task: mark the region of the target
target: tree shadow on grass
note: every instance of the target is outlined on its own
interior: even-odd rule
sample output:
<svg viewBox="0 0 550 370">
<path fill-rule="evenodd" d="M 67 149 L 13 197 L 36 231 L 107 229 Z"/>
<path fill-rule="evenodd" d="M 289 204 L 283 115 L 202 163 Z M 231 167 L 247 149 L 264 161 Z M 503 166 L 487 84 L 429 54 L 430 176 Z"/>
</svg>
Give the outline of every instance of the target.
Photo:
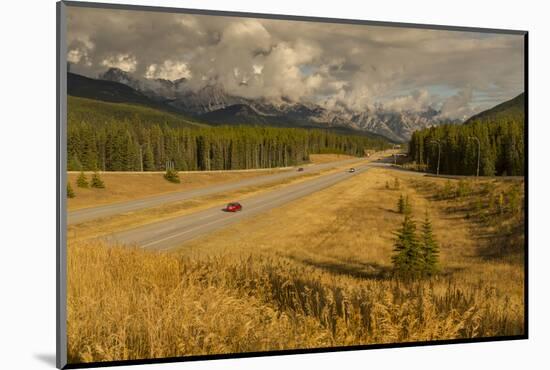
<svg viewBox="0 0 550 370">
<path fill-rule="evenodd" d="M 350 262 L 343 259 L 333 261 L 315 261 L 310 258 L 293 256 L 287 256 L 285 257 L 297 262 L 298 262 L 308 266 L 321 269 L 334 274 L 341 275 L 350 276 L 361 279 L 378 280 L 389 280 L 395 278 L 394 269 L 390 266 L 384 266 L 374 262 Z M 436 275 L 441 278 L 449 277 L 465 269 L 462 267 L 446 267 Z"/>
<path fill-rule="evenodd" d="M 384 280 L 392 277 L 392 269 L 389 267 L 381 265 L 377 263 L 351 262 L 347 261 L 315 261 L 312 259 L 304 257 L 290 256 L 286 257 L 305 265 L 321 269 L 334 274 L 350 276 L 363 279 L 367 279 Z"/>
<path fill-rule="evenodd" d="M 379 206 L 377 208 L 381 211 L 382 211 L 394 214 L 401 214 L 401 213 L 395 210 L 390 208 L 387 208 Z"/>
<path fill-rule="evenodd" d="M 512 227 L 506 232 L 498 232 L 496 231 L 481 233 L 474 237 L 481 242 L 477 250 L 478 256 L 486 260 L 491 260 L 500 259 L 504 257 L 511 257 L 515 258 L 523 256 L 525 245 L 525 240 L 524 235 L 525 231 L 525 227 L 524 223 L 519 223 Z"/>
</svg>

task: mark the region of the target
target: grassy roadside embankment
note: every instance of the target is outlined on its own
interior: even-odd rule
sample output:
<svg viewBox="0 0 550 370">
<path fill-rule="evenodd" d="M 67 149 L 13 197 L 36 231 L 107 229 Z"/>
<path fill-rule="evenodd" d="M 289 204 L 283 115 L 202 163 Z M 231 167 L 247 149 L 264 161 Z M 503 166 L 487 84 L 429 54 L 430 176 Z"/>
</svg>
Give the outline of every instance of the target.
<svg viewBox="0 0 550 370">
<path fill-rule="evenodd" d="M 70 362 L 145 358 L 363 344 L 512 335 L 523 333 L 523 287 L 522 234 L 523 214 L 512 209 L 513 182 L 469 182 L 467 192 L 458 181 L 416 177 L 383 169 L 372 169 L 350 179 L 254 218 L 248 219 L 190 243 L 173 253 L 159 253 L 121 246 L 108 246 L 96 241 L 72 241 L 68 248 L 68 325 Z M 428 209 L 441 250 L 440 274 L 434 278 L 411 282 L 396 280 L 390 274 L 393 233 L 403 218 L 395 209 L 400 194 L 410 195 L 415 219 L 420 220 Z M 514 241 L 501 248 L 499 243 L 504 239 Z M 399 187 L 393 186 L 399 178 Z"/>
</svg>

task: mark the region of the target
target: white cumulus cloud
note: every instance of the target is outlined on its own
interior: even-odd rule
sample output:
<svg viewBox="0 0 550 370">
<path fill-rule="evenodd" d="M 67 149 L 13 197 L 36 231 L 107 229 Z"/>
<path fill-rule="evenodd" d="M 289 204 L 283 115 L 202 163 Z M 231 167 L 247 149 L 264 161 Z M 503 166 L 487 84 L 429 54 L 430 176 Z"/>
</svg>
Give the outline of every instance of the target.
<svg viewBox="0 0 550 370">
<path fill-rule="evenodd" d="M 343 104 L 359 110 L 381 104 L 392 109 L 422 109 L 429 106 L 441 110 L 446 116 L 460 118 L 469 112 L 484 109 L 515 96 L 524 90 L 523 39 L 522 35 L 513 35 L 309 22 L 136 11 L 68 7 L 68 61 L 74 64 L 70 71 L 96 77 L 108 67 L 116 67 L 142 78 L 187 79 L 186 88 L 199 89 L 206 84 L 219 83 L 231 94 L 250 98 L 277 98 L 284 97 L 334 106 Z M 442 95 L 433 91 L 444 91 Z"/>
<path fill-rule="evenodd" d="M 192 77 L 192 73 L 186 63 L 171 60 L 167 60 L 160 64 L 150 64 L 147 69 L 144 75 L 146 79 L 159 79 L 176 80 L 182 78 L 188 79 Z"/>
<path fill-rule="evenodd" d="M 130 54 L 119 53 L 121 54 L 112 55 L 106 58 L 101 61 L 101 65 L 105 67 L 114 68 L 118 68 L 126 72 L 135 72 L 138 64 L 136 57 Z"/>
</svg>

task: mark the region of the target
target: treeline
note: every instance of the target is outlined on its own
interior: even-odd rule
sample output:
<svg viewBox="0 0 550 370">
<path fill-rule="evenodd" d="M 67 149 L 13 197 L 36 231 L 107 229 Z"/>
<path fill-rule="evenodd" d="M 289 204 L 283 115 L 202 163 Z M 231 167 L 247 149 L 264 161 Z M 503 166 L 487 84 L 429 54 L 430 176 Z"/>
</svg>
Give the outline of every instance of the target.
<svg viewBox="0 0 550 370">
<path fill-rule="evenodd" d="M 167 124 L 145 124 L 127 120 L 123 121 L 111 120 L 101 124 L 73 120 L 69 119 L 67 139 L 68 170 L 140 171 L 166 170 L 167 163 L 176 170 L 221 170 L 280 167 L 297 165 L 309 161 L 309 154 L 332 152 L 362 157 L 367 149 L 386 149 L 389 144 L 383 140 L 359 136 L 333 134 L 330 131 L 249 126 L 230 126 L 194 128 L 180 128 L 172 127 Z"/>
<path fill-rule="evenodd" d="M 478 143 L 475 138 L 479 139 L 480 153 L 480 163 L 479 174 L 483 176 L 508 175 L 524 175 L 524 120 L 503 119 L 498 121 L 486 122 L 477 121 L 462 125 L 443 125 L 414 132 L 409 144 L 409 155 L 419 167 L 435 173 L 437 169 L 439 148 L 437 142 L 441 144 L 440 174 L 468 175 L 475 175 L 477 170 L 478 156 Z"/>
</svg>

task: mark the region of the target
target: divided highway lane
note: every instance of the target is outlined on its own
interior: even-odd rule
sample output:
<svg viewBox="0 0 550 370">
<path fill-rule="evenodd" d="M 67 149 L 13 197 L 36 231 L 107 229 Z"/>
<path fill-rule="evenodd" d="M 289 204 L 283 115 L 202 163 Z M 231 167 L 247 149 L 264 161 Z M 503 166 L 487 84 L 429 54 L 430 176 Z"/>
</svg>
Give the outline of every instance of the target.
<svg viewBox="0 0 550 370">
<path fill-rule="evenodd" d="M 243 210 L 237 213 L 223 212 L 222 205 L 192 214 L 150 224 L 129 230 L 112 234 L 103 238 L 110 242 L 118 242 L 133 245 L 137 245 L 143 248 L 165 251 L 171 249 L 191 240 L 218 230 L 231 224 L 277 207 L 333 185 L 367 170 L 369 165 L 365 164 L 356 168 L 356 173 L 341 172 L 325 175 L 317 178 L 252 197 L 241 202 Z"/>
<path fill-rule="evenodd" d="M 306 170 L 301 172 L 294 170 L 286 171 L 279 173 L 251 178 L 235 182 L 211 186 L 204 188 L 158 195 L 154 196 L 130 201 L 108 204 L 91 208 L 80 209 L 68 212 L 67 219 L 67 225 L 81 223 L 95 219 L 157 206 L 168 203 L 186 200 L 208 195 L 236 190 L 244 187 L 261 185 L 292 178 L 323 170 L 329 169 L 359 161 L 359 158 L 314 165 L 304 166 Z"/>
</svg>

